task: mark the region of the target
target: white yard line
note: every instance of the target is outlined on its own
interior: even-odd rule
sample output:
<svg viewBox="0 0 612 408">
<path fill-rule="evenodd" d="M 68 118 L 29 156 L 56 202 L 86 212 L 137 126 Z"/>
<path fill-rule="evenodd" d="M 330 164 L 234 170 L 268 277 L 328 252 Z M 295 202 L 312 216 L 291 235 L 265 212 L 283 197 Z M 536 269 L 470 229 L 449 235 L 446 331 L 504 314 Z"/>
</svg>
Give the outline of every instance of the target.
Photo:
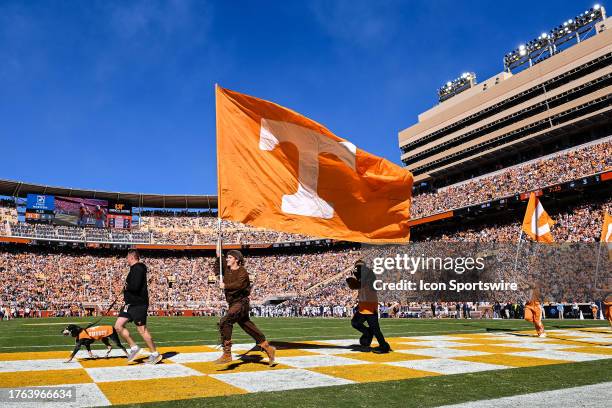
<svg viewBox="0 0 612 408">
<path fill-rule="evenodd" d="M 459 404 L 449 405 L 439 408 L 488 408 L 492 407 L 501 408 L 529 407 L 534 408 L 565 407 L 570 407 L 577 408 L 581 407 L 588 408 L 600 408 L 609 406 L 612 396 L 611 388 L 612 382 L 597 384 L 557 390 L 518 395 L 494 399 L 474 401 Z"/>
</svg>

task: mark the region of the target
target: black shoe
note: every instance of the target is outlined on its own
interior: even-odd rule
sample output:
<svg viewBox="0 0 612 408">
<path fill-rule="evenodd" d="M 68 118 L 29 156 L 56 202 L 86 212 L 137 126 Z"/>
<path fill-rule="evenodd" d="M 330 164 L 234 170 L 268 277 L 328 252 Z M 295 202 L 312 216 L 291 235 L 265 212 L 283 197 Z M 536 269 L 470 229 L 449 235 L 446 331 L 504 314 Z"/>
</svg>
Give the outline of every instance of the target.
<svg viewBox="0 0 612 408">
<path fill-rule="evenodd" d="M 373 335 L 371 334 L 364 334 L 360 337 L 359 342 L 362 347 L 370 347 L 371 344 L 373 339 Z"/>
<path fill-rule="evenodd" d="M 387 343 L 385 343 L 381 345 L 372 349 L 372 352 L 376 354 L 385 354 L 390 352 L 391 350 L 392 352 L 390 345 Z"/>
</svg>

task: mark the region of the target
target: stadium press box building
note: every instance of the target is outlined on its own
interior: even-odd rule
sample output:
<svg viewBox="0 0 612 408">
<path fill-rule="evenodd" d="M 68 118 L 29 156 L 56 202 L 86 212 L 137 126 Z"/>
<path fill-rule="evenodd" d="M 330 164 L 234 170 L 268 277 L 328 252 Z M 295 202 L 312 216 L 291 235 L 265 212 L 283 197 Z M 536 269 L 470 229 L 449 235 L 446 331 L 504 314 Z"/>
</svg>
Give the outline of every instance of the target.
<svg viewBox="0 0 612 408">
<path fill-rule="evenodd" d="M 528 161 L 594 141 L 601 141 L 612 134 L 612 18 L 605 18 L 604 11 L 588 30 L 583 29 L 582 38 L 575 38 L 556 47 L 552 51 L 538 45 L 554 33 L 541 35 L 538 39 L 521 46 L 515 51 L 516 57 L 508 53 L 504 59 L 504 71 L 480 83 L 476 83 L 475 73 L 466 73 L 456 80 L 448 83 L 439 90 L 440 103 L 419 115 L 417 123 L 399 132 L 399 144 L 402 162 L 413 173 L 416 188 L 424 189 L 439 188 Z M 521 68 L 514 61 L 522 58 L 526 61 Z M 557 28 L 563 31 L 567 22 Z"/>
</svg>

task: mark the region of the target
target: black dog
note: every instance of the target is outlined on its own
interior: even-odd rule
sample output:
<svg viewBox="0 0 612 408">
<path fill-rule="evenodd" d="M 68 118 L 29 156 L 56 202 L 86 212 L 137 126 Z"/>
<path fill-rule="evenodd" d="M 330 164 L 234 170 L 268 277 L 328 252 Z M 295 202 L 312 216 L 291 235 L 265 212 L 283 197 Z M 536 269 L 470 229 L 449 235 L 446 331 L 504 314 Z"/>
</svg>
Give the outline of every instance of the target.
<svg viewBox="0 0 612 408">
<path fill-rule="evenodd" d="M 76 345 L 72 353 L 66 362 L 70 362 L 83 345 L 85 346 L 88 352 L 90 358 L 97 358 L 91 351 L 90 346 L 97 340 L 101 340 L 107 347 L 107 352 L 104 358 L 108 357 L 112 348 L 109 339 L 113 341 L 127 356 L 128 352 L 121 343 L 118 335 L 113 326 L 108 325 L 104 326 L 98 326 L 90 327 L 85 329 L 73 324 L 69 324 L 61 333 L 65 336 L 69 335 L 75 338 Z"/>
</svg>

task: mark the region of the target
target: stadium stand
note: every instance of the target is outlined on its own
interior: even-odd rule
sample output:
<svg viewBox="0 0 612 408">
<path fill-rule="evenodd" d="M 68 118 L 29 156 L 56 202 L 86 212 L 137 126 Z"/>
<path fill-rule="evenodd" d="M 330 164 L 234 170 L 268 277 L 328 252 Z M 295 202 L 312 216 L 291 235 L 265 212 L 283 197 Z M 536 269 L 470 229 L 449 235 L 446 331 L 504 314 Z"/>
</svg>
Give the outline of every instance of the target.
<svg viewBox="0 0 612 408">
<path fill-rule="evenodd" d="M 439 189 L 437 192 L 420 194 L 414 197 L 411 212 L 413 219 L 471 205 L 509 196 L 519 192 L 527 192 L 550 185 L 577 179 L 586 176 L 603 172 L 612 168 L 612 136 L 603 140 L 576 149 L 572 149 L 508 168 L 488 175 Z"/>
<path fill-rule="evenodd" d="M 127 269 L 123 253 L 112 249 L 65 248 L 53 246 L 28 246 L 9 244 L 0 247 L 0 267 L 3 277 L 0 287 L 0 304 L 18 314 L 37 313 L 47 310 L 58 315 L 95 313 L 120 290 Z M 326 249 L 315 249 L 311 247 L 291 248 L 289 252 L 254 253 L 247 258 L 247 268 L 254 282 L 253 295 L 254 313 L 263 316 L 344 316 L 350 314 L 355 301 L 355 293 L 347 289 L 343 279 L 350 273 L 350 267 L 363 253 L 356 247 L 333 246 Z M 173 314 L 185 309 L 200 314 L 216 314 L 221 312 L 223 305 L 222 296 L 216 284 L 217 267 L 212 252 L 149 251 L 144 253 L 144 261 L 150 269 L 150 288 L 153 308 L 160 313 Z M 604 198 L 567 207 L 564 211 L 550 212 L 557 222 L 552 229 L 553 235 L 561 242 L 593 242 L 597 240 L 604 210 L 612 211 L 612 198 Z M 417 235 L 417 243 L 430 242 L 516 242 L 519 225 L 515 217 L 509 216 L 493 224 L 487 221 L 448 230 L 436 228 L 434 233 Z M 384 305 L 388 313 L 398 317 L 431 317 L 431 304 L 417 301 L 402 301 L 391 309 L 391 304 Z M 563 287 L 571 287 L 572 293 L 565 292 L 552 301 L 568 301 L 589 302 L 593 300 L 586 284 L 580 280 L 580 276 L 571 276 Z M 478 304 L 465 303 L 476 316 L 493 313 L 493 302 Z M 441 302 L 435 306 L 440 309 L 440 316 L 453 317 L 456 313 L 456 303 Z M 502 299 L 505 311 L 507 305 L 519 304 L 521 299 Z M 505 279 L 520 278 L 509 274 Z"/>
</svg>

